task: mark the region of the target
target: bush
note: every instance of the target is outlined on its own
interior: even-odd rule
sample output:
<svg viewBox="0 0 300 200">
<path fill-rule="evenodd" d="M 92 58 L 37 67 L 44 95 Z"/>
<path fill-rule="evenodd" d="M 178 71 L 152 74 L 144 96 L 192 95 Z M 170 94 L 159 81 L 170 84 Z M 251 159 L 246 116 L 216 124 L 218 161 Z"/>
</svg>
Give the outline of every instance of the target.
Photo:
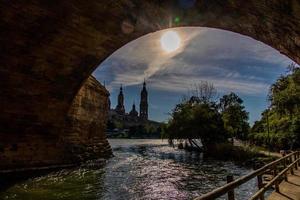
<svg viewBox="0 0 300 200">
<path fill-rule="evenodd" d="M 220 143 L 222 144 L 217 144 L 213 150 L 206 152 L 207 154 L 208 155 L 218 159 L 225 160 L 230 160 L 240 162 L 244 162 L 254 158 L 261 157 L 265 157 L 265 155 L 261 153 L 256 149 L 252 147 L 246 146 L 247 147 L 233 146 L 232 144 L 226 143 Z"/>
</svg>

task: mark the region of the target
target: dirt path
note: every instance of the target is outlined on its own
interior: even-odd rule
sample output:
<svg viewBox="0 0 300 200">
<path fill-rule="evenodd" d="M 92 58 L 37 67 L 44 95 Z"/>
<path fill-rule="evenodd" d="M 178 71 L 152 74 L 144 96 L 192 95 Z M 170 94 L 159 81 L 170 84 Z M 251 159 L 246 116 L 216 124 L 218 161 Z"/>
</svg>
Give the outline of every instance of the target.
<svg viewBox="0 0 300 200">
<path fill-rule="evenodd" d="M 259 151 L 259 152 L 265 155 L 269 156 L 278 157 L 282 157 L 282 155 L 278 152 L 271 152 L 267 150 L 261 150 L 261 148 L 260 147 L 252 146 L 249 145 L 244 143 L 244 142 L 235 139 L 234 142 L 234 146 L 245 146 L 243 147 L 247 146 L 252 147 L 260 150 Z"/>
</svg>

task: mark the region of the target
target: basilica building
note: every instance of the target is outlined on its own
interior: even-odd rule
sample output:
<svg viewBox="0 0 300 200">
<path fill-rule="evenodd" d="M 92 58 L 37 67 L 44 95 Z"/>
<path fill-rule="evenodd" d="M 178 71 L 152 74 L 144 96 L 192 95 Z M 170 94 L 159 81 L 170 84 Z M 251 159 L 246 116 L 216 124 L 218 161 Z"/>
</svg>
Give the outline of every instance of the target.
<svg viewBox="0 0 300 200">
<path fill-rule="evenodd" d="M 140 105 L 139 114 L 136 108 L 135 103 L 133 103 L 131 111 L 127 114 L 126 112 L 124 104 L 124 97 L 122 85 L 120 88 L 120 91 L 118 97 L 118 102 L 115 108 L 116 109 L 110 109 L 109 114 L 109 119 L 112 120 L 120 120 L 125 122 L 138 123 L 148 121 L 148 93 L 146 87 L 146 82 L 144 81 L 140 96 Z"/>
</svg>

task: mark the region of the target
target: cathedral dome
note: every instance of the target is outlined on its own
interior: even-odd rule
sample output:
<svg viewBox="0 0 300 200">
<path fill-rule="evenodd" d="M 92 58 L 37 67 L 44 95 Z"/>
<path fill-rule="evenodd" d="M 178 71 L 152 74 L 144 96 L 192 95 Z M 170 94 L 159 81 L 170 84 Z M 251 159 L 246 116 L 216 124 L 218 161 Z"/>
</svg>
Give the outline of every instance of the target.
<svg viewBox="0 0 300 200">
<path fill-rule="evenodd" d="M 136 111 L 135 104 L 133 104 L 132 109 L 129 114 L 130 116 L 134 117 L 138 117 L 138 112 Z"/>
</svg>

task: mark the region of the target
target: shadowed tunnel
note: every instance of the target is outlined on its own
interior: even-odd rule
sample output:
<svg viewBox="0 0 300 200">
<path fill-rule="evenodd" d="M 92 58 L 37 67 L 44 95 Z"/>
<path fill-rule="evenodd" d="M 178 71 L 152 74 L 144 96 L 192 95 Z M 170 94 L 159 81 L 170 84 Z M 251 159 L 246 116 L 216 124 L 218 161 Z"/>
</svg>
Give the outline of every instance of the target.
<svg viewBox="0 0 300 200">
<path fill-rule="evenodd" d="M 300 64 L 300 0 L 251 0 L 247 1 L 239 0 L 157 0 L 83 1 L 77 0 L 61 1 L 1 1 L 0 6 L 0 76 L 1 80 L 0 89 L 0 168 L 5 169 L 74 163 L 88 159 L 108 156 L 111 151 L 104 134 L 104 126 L 107 113 L 107 101 L 108 93 L 94 78 L 89 77 L 95 68 L 110 55 L 125 44 L 145 34 L 166 28 L 184 26 L 197 26 L 218 28 L 235 32 L 246 35 L 271 46 Z"/>
</svg>

